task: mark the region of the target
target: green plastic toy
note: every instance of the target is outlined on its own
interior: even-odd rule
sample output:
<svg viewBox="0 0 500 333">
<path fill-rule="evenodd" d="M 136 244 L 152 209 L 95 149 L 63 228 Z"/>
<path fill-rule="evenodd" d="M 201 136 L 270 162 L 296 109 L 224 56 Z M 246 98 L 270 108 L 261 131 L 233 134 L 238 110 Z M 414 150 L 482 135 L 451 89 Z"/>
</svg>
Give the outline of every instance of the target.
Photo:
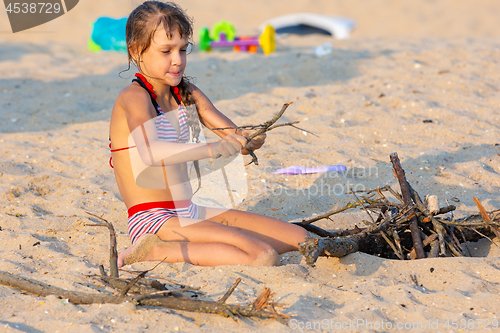
<svg viewBox="0 0 500 333">
<path fill-rule="evenodd" d="M 232 47 L 236 51 L 246 51 L 254 53 L 257 52 L 258 46 L 261 46 L 265 54 L 272 53 L 275 49 L 275 31 L 273 27 L 269 25 L 265 27 L 264 31 L 259 37 L 252 36 L 236 37 L 236 32 L 233 24 L 227 21 L 220 21 L 213 26 L 211 33 L 207 27 L 204 27 L 199 30 L 199 39 L 200 37 L 199 47 L 200 51 L 210 51 L 216 47 Z"/>
</svg>

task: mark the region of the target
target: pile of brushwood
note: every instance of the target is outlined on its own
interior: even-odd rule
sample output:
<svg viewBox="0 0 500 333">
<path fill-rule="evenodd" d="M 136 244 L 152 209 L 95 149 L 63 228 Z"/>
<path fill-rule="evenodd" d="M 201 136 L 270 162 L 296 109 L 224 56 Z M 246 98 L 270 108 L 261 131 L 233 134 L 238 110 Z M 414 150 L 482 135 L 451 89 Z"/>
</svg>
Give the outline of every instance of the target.
<svg viewBox="0 0 500 333">
<path fill-rule="evenodd" d="M 422 198 L 406 179 L 404 170 L 401 166 L 397 153 L 393 153 L 390 157 L 393 167 L 394 174 L 398 181 L 402 192 L 398 193 L 389 186 L 379 187 L 374 190 L 350 192 L 354 200 L 346 206 L 310 219 L 294 223 L 321 237 L 310 237 L 307 242 L 301 243 L 301 252 L 306 258 L 307 264 L 314 264 L 318 256 L 330 256 L 341 257 L 353 252 L 359 251 L 391 259 L 415 259 L 451 256 L 472 256 L 467 246 L 467 241 L 476 241 L 481 238 L 500 237 L 500 210 L 487 213 L 477 198 L 473 197 L 480 213 L 455 220 L 451 212 L 457 208 L 451 204 L 440 208 L 436 196 L 432 195 Z M 369 220 L 362 221 L 367 227 L 349 230 L 333 231 L 324 230 L 312 224 L 316 221 L 327 218 L 335 214 L 358 207 L 367 213 Z M 391 193 L 389 201 L 387 193 Z"/>
</svg>

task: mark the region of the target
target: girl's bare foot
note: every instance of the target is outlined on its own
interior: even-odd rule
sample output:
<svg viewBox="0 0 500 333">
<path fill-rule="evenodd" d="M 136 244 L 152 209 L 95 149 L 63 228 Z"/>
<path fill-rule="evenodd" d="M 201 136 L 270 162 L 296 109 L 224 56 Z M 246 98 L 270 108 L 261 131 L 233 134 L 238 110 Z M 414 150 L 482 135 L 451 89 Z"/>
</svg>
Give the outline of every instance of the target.
<svg viewBox="0 0 500 333">
<path fill-rule="evenodd" d="M 145 234 L 139 238 L 136 244 L 128 248 L 118 255 L 118 268 L 119 268 L 125 265 L 129 265 L 136 262 L 141 261 L 145 261 L 152 250 L 155 246 L 159 245 L 163 245 L 165 243 L 155 234 Z"/>
</svg>

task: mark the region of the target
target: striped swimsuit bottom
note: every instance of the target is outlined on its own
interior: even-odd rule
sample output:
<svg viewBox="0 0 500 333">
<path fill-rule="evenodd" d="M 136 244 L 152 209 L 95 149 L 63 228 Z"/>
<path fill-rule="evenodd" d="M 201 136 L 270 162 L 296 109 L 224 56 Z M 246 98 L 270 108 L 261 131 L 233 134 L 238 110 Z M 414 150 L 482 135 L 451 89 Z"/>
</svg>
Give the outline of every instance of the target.
<svg viewBox="0 0 500 333">
<path fill-rule="evenodd" d="M 180 217 L 198 219 L 198 206 L 189 200 L 182 201 L 169 201 L 142 203 L 131 207 L 128 210 L 128 231 L 132 244 L 135 244 L 142 235 L 149 233 L 154 234 L 158 232 L 162 225 L 172 217 Z"/>
</svg>

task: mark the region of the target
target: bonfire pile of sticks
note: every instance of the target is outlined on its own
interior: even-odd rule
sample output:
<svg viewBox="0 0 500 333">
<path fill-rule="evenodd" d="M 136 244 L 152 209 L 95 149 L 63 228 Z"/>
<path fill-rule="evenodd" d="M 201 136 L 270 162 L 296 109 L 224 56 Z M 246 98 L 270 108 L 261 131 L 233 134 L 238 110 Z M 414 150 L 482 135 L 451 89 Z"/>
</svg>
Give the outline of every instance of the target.
<svg viewBox="0 0 500 333">
<path fill-rule="evenodd" d="M 389 186 L 379 187 L 374 190 L 350 192 L 354 200 L 346 206 L 310 219 L 295 223 L 323 238 L 310 237 L 308 241 L 301 244 L 301 252 L 306 258 L 307 263 L 312 264 L 316 261 L 317 257 L 323 255 L 340 257 L 353 252 L 359 251 L 392 259 L 416 259 L 451 256 L 473 256 L 467 246 L 467 241 L 476 241 L 481 238 L 500 237 L 500 210 L 487 213 L 477 198 L 473 198 L 480 213 L 457 219 L 453 217 L 452 211 L 457 208 L 453 205 L 439 207 L 437 196 L 431 195 L 422 200 L 418 192 L 409 184 L 396 152 L 390 155 L 394 173 L 402 190 L 400 194 Z M 350 209 L 361 207 L 367 214 L 370 219 L 362 221 L 367 227 L 348 230 L 332 231 L 323 230 L 312 223 Z"/>
</svg>

